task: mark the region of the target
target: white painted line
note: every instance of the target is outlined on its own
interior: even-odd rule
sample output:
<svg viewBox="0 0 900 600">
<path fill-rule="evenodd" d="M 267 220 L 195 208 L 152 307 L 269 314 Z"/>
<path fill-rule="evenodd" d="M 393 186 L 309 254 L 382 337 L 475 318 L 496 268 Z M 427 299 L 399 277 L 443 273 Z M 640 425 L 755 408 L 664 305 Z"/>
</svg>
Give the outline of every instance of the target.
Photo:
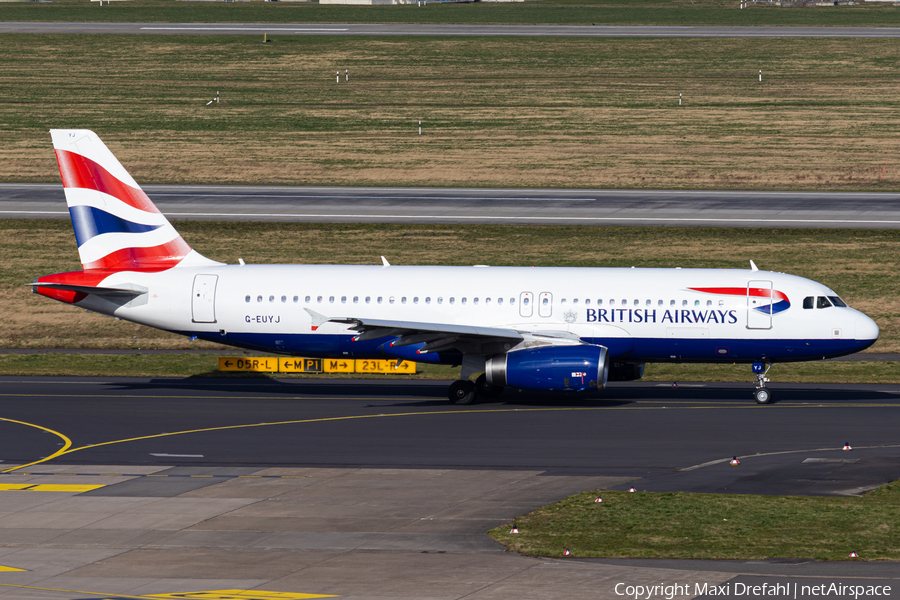
<svg viewBox="0 0 900 600">
<path fill-rule="evenodd" d="M 0 211 L 0 214 L 55 214 L 64 214 L 68 215 L 70 213 L 67 211 L 26 211 Z"/>
<path fill-rule="evenodd" d="M 140 30 L 148 30 L 201 31 L 255 31 L 274 32 L 285 31 L 289 32 L 304 31 L 348 31 L 348 28 L 274 28 L 248 27 L 141 27 Z"/>
<path fill-rule="evenodd" d="M 458 196 L 460 197 L 438 195 L 432 196 L 370 196 L 348 195 L 280 195 L 244 194 L 205 194 L 153 193 L 150 197 L 199 197 L 222 198 L 231 197 L 256 199 L 261 198 L 287 199 L 300 198 L 316 199 L 369 200 L 476 200 L 480 201 L 497 200 L 524 201 L 585 201 L 596 202 L 597 198 L 574 198 L 534 197 L 502 197 L 498 196 L 488 197 Z"/>
<path fill-rule="evenodd" d="M 751 454 L 752 455 L 735 456 L 740 460 L 770 456 L 812 452 L 837 451 L 844 451 L 841 446 L 836 448 L 823 448 L 785 451 Z M 677 470 L 680 472 L 687 472 L 705 467 L 728 462 L 733 459 L 726 458 L 715 460 Z M 900 445 L 859 446 L 854 447 L 855 450 L 881 448 L 893 448 L 900 447 Z"/>
<path fill-rule="evenodd" d="M 672 218 L 660 217 L 656 218 L 638 217 L 574 217 L 524 216 L 506 216 L 484 215 L 479 216 L 447 215 L 339 214 L 292 213 L 185 213 L 165 212 L 166 216 L 243 217 L 247 216 L 262 217 L 273 217 L 355 219 L 381 219 L 390 218 L 394 219 L 495 220 L 568 221 L 591 221 L 595 222 L 610 221 L 651 222 L 683 222 L 706 223 L 711 222 L 734 223 L 779 223 L 874 224 L 900 224 L 900 220 L 863 220 L 841 219 L 779 219 L 729 218 Z"/>
<path fill-rule="evenodd" d="M 178 454 L 156 453 L 150 453 L 151 456 L 160 457 L 174 457 L 197 458 L 203 458 L 205 455 L 183 454 Z"/>
</svg>

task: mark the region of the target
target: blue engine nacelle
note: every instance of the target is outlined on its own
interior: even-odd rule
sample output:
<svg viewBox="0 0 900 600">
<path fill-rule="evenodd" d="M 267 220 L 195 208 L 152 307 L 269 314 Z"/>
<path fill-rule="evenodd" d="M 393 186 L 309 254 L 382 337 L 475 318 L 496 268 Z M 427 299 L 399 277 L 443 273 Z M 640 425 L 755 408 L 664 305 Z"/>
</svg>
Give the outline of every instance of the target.
<svg viewBox="0 0 900 600">
<path fill-rule="evenodd" d="M 545 391 L 566 390 L 578 391 L 603 388 L 607 382 L 609 366 L 607 348 L 603 346 L 578 344 L 580 345 L 549 346 L 514 351 L 492 357 L 486 361 L 486 380 L 491 385 Z"/>
</svg>

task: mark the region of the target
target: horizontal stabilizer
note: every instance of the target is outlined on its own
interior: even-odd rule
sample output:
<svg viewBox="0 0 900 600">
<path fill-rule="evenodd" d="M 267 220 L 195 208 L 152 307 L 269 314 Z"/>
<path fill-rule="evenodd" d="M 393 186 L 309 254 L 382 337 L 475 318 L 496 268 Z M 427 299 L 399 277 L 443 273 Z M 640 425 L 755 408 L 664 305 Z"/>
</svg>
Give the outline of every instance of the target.
<svg viewBox="0 0 900 600">
<path fill-rule="evenodd" d="M 47 288 L 84 294 L 91 294 L 108 297 L 135 297 L 144 294 L 148 292 L 147 288 L 131 284 L 123 284 L 122 286 L 113 288 L 82 285 L 77 285 L 61 283 L 43 283 L 35 282 L 27 285 L 32 287 L 34 292 L 37 293 L 37 288 Z"/>
</svg>

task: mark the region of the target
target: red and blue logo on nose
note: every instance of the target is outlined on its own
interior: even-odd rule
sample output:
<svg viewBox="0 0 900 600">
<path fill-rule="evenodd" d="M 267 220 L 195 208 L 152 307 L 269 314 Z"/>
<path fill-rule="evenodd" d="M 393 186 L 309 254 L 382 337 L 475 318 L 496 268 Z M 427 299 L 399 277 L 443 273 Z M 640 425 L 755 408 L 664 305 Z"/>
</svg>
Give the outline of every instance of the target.
<svg viewBox="0 0 900 600">
<path fill-rule="evenodd" d="M 765 299 L 769 299 L 769 303 L 754 307 L 753 310 L 765 314 L 777 314 L 786 310 L 791 306 L 788 296 L 782 292 L 771 288 L 747 287 L 748 288 L 728 287 L 720 288 L 688 288 L 689 290 L 704 293 L 720 295 L 751 297 Z"/>
</svg>

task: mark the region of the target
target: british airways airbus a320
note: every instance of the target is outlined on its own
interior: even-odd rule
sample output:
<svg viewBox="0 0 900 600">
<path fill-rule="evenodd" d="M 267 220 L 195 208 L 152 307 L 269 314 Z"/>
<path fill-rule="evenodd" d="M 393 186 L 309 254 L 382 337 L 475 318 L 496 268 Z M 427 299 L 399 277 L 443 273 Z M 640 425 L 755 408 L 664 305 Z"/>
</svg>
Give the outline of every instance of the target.
<svg viewBox="0 0 900 600">
<path fill-rule="evenodd" d="M 752 363 L 756 381 L 755 401 L 763 405 L 771 400 L 766 374 L 773 363 L 822 359 L 861 351 L 875 343 L 880 330 L 872 319 L 846 305 L 832 290 L 814 281 L 780 273 L 753 270 L 390 266 L 274 265 L 229 265 L 209 260 L 190 248 L 103 143 L 89 130 L 51 130 L 83 270 L 38 277 L 32 285 L 35 293 L 93 311 L 164 330 L 252 350 L 311 357 L 388 358 L 462 366 L 460 379 L 449 386 L 449 400 L 460 405 L 499 394 L 505 387 L 535 390 L 597 390 L 609 382 L 640 379 L 646 362 Z"/>
</svg>

